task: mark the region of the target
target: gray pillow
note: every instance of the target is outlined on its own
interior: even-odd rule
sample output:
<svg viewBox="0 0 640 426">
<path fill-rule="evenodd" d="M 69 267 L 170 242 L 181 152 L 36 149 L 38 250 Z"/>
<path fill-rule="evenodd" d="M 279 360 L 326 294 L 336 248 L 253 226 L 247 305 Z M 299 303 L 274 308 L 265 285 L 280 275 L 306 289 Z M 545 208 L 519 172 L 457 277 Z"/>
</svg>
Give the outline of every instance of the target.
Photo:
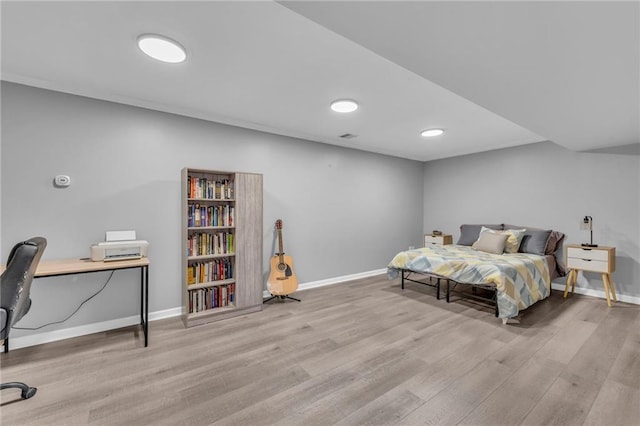
<svg viewBox="0 0 640 426">
<path fill-rule="evenodd" d="M 545 254 L 553 254 L 561 248 L 565 235 L 564 233 L 557 231 L 552 231 L 550 235 L 548 240 L 546 249 Z"/>
<path fill-rule="evenodd" d="M 502 234 L 486 232 L 483 232 L 477 241 L 473 243 L 472 248 L 476 250 L 482 251 L 495 254 L 501 254 L 503 253 L 508 236 L 507 234 Z"/>
<path fill-rule="evenodd" d="M 547 246 L 552 230 L 539 230 L 527 229 L 523 237 L 518 251 L 522 253 L 529 253 L 541 255 L 545 255 Z"/>
<path fill-rule="evenodd" d="M 478 224 L 464 224 L 460 226 L 461 233 L 460 237 L 456 244 L 466 246 L 470 246 L 478 240 L 481 229 L 483 226 L 494 230 L 503 230 L 503 224 L 494 225 Z"/>
</svg>

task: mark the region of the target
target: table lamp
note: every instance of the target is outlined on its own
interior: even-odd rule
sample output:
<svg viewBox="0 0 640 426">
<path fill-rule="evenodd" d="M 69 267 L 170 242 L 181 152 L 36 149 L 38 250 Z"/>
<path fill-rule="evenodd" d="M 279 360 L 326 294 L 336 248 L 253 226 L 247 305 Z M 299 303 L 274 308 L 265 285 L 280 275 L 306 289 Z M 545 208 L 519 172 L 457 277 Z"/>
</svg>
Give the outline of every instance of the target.
<svg viewBox="0 0 640 426">
<path fill-rule="evenodd" d="M 590 243 L 586 243 L 580 244 L 584 247 L 598 247 L 598 245 L 597 244 L 593 244 L 593 232 L 592 230 L 593 226 L 592 224 L 593 220 L 591 216 L 584 216 L 580 224 L 580 229 L 583 230 L 589 230 L 590 232 Z"/>
</svg>

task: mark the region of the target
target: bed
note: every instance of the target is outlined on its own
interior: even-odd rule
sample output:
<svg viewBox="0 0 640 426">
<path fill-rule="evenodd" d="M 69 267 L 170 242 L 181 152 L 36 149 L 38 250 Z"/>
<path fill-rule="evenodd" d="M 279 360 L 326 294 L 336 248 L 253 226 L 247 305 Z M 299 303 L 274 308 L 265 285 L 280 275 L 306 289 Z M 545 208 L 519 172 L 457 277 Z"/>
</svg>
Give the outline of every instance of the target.
<svg viewBox="0 0 640 426">
<path fill-rule="evenodd" d="M 472 286 L 472 292 L 466 292 L 465 296 L 487 301 L 494 303 L 496 317 L 501 317 L 504 322 L 519 315 L 520 311 L 549 296 L 551 291 L 551 281 L 557 277 L 566 275 L 564 269 L 557 260 L 555 253 L 560 250 L 564 234 L 554 231 L 508 225 L 461 225 L 461 236 L 455 245 L 432 245 L 422 248 L 399 252 L 388 265 L 388 277 L 393 280 L 400 275 L 403 289 L 406 280 L 435 286 L 438 299 L 440 291 L 440 279 L 447 279 L 447 302 L 457 285 Z M 491 246 L 488 251 L 479 242 L 490 239 L 504 240 L 504 245 Z M 413 273 L 437 278 L 437 285 L 411 278 Z M 490 296 L 483 296 L 476 289 L 488 290 Z"/>
</svg>

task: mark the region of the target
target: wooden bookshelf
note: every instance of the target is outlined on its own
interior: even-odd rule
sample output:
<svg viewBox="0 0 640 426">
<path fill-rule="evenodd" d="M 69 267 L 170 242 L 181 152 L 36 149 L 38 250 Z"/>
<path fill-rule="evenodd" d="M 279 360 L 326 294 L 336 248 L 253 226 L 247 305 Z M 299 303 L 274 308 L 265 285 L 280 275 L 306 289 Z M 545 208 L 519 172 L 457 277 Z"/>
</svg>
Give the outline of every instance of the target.
<svg viewBox="0 0 640 426">
<path fill-rule="evenodd" d="M 183 323 L 188 327 L 262 310 L 262 175 L 257 174 L 184 168 L 182 174 L 182 255 Z"/>
</svg>

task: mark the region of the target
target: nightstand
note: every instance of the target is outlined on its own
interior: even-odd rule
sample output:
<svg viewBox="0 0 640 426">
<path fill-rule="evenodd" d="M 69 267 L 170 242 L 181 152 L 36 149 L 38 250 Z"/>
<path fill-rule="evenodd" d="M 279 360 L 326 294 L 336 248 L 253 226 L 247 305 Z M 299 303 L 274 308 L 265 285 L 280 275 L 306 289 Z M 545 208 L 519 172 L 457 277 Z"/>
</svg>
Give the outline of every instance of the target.
<svg viewBox="0 0 640 426">
<path fill-rule="evenodd" d="M 428 234 L 424 234 L 424 246 L 433 245 L 448 245 L 452 244 L 452 235 L 446 234 L 438 235 Z"/>
<path fill-rule="evenodd" d="M 564 294 L 566 299 L 570 284 L 572 295 L 574 293 L 578 271 L 598 272 L 602 274 L 602 279 L 608 306 L 611 306 L 611 298 L 616 302 L 617 298 L 614 285 L 610 274 L 615 271 L 615 247 L 597 246 L 599 247 L 587 247 L 579 245 L 569 245 L 565 247 L 565 256 L 567 267 L 570 271 L 566 283 Z"/>
</svg>

